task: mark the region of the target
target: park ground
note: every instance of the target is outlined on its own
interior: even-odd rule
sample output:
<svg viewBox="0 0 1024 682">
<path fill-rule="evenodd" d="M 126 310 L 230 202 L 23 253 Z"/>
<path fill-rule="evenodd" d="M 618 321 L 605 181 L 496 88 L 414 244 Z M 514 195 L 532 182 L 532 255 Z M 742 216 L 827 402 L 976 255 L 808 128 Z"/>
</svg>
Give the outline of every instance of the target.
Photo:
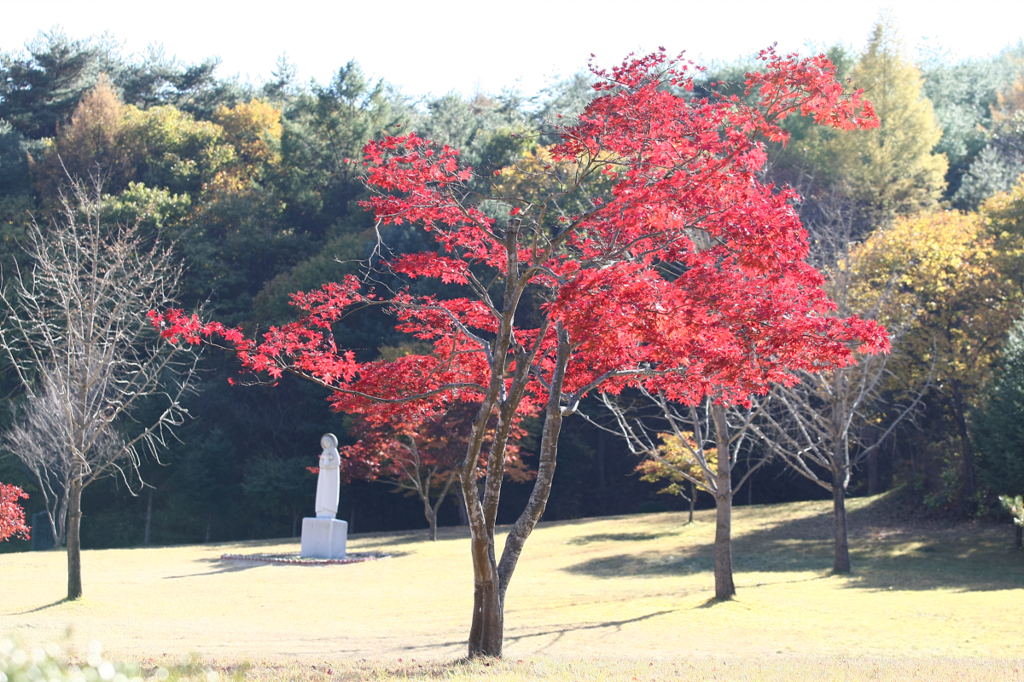
<svg viewBox="0 0 1024 682">
<path fill-rule="evenodd" d="M 473 593 L 466 532 L 463 528 L 442 528 L 438 542 L 428 542 L 425 531 L 352 536 L 349 551 L 389 555 L 376 561 L 334 566 L 281 565 L 222 559 L 220 555 L 297 552 L 297 539 L 83 552 L 84 599 L 64 602 L 66 561 L 60 551 L 0 555 L 0 635 L 16 636 L 26 648 L 57 641 L 73 657 L 98 640 L 111 659 L 138 661 L 149 674 L 164 666 L 185 679 L 205 679 L 206 671 L 247 680 L 450 679 L 539 680 L 760 679 L 939 679 L 1024 680 L 1024 553 L 1014 549 L 1010 524 L 952 523 L 908 517 L 896 496 L 850 499 L 852 575 L 831 575 L 831 502 L 819 501 L 734 509 L 735 600 L 713 601 L 713 510 L 698 512 L 692 525 L 678 512 L 540 524 L 528 542 L 507 595 L 505 656 L 503 662 L 457 662 L 464 653 Z"/>
</svg>

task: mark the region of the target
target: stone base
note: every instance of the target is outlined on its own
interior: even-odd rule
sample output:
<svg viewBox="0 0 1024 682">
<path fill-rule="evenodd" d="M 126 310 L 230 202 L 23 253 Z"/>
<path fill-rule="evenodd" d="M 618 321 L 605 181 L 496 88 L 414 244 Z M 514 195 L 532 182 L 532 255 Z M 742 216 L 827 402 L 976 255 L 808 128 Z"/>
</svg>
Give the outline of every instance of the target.
<svg viewBox="0 0 1024 682">
<path fill-rule="evenodd" d="M 303 518 L 300 557 L 305 558 L 334 559 L 345 559 L 346 555 L 347 531 L 347 522 L 338 519 L 318 518 Z"/>
</svg>

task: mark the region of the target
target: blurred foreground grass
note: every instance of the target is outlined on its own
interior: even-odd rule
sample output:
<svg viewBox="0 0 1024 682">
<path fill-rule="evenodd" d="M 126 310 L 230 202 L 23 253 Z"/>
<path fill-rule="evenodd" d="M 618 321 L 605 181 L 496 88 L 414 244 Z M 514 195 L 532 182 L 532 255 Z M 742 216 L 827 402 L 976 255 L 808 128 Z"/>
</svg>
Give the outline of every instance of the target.
<svg viewBox="0 0 1024 682">
<path fill-rule="evenodd" d="M 317 567 L 260 564 L 219 559 L 222 553 L 297 552 L 297 541 L 282 541 L 83 552 L 84 600 L 64 603 L 65 566 L 62 552 L 0 555 L 0 634 L 15 634 L 29 647 L 59 640 L 73 656 L 98 639 L 112 658 L 137 661 L 149 673 L 162 667 L 185 679 L 205 679 L 206 671 L 249 679 L 597 680 L 602 679 L 1024 679 L 1024 559 L 1012 546 L 1012 528 L 974 524 L 946 525 L 906 520 L 898 504 L 885 497 L 850 500 L 853 575 L 831 576 L 831 505 L 827 501 L 736 508 L 734 520 L 737 599 L 722 603 L 712 601 L 713 511 L 703 512 L 688 526 L 683 514 L 658 514 L 542 524 L 529 540 L 507 596 L 505 661 L 491 664 L 453 664 L 464 651 L 472 597 L 467 535 L 463 529 L 442 529 L 440 541 L 429 543 L 424 532 L 353 536 L 350 551 L 389 553 L 392 558 L 352 565 Z"/>
</svg>

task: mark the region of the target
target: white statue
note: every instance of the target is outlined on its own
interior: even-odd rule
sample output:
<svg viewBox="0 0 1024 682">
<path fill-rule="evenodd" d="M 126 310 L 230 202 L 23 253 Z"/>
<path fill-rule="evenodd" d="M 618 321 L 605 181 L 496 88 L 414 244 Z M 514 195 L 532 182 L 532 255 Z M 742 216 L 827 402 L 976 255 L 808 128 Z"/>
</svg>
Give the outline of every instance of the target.
<svg viewBox="0 0 1024 682">
<path fill-rule="evenodd" d="M 316 518 L 336 519 L 339 501 L 340 479 L 340 456 L 337 448 L 339 440 L 332 434 L 328 433 L 322 437 L 320 443 L 323 450 L 320 456 L 315 508 Z"/>
</svg>

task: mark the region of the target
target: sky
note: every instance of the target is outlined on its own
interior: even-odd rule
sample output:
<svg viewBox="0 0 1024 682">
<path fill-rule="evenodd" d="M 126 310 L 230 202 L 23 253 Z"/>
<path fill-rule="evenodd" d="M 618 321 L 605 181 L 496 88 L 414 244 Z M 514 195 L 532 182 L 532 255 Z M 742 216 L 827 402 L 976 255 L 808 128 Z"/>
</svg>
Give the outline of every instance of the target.
<svg viewBox="0 0 1024 682">
<path fill-rule="evenodd" d="M 661 46 L 704 64 L 749 56 L 777 41 L 780 52 L 806 51 L 838 43 L 860 49 L 881 9 L 890 9 L 913 56 L 944 53 L 953 60 L 990 56 L 1024 38 L 1024 0 L 849 1 L 845 0 L 661 0 L 546 0 L 416 0 L 275 0 L 0 0 L 0 51 L 16 52 L 40 32 L 59 27 L 72 39 L 110 33 L 127 55 L 144 53 L 149 46 L 162 45 L 166 54 L 189 64 L 217 55 L 222 61 L 218 74 L 258 83 L 268 79 L 282 54 L 298 69 L 300 80 L 327 83 L 338 68 L 354 58 L 370 77 L 387 79 L 411 97 L 459 92 L 466 95 L 518 87 L 525 94 L 535 93 L 551 82 L 584 68 L 591 53 L 601 67 L 617 64 L 630 52 L 649 52 Z"/>
</svg>

